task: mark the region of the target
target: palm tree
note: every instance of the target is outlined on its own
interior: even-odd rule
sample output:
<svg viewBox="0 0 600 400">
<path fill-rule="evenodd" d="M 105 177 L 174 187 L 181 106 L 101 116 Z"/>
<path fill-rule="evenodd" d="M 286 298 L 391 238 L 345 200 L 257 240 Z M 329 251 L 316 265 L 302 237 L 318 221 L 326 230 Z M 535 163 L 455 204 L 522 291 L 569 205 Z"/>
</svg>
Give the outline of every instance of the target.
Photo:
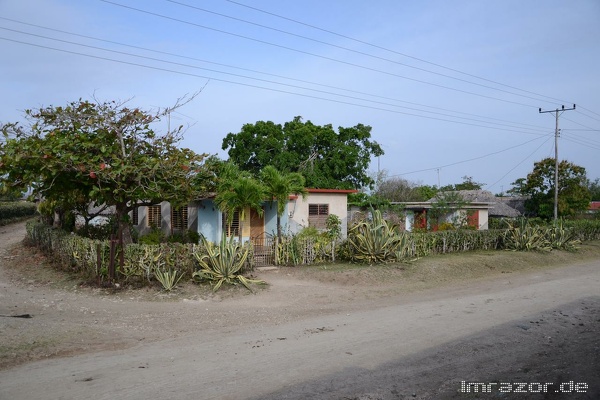
<svg viewBox="0 0 600 400">
<path fill-rule="evenodd" d="M 283 214 L 290 194 L 300 194 L 304 197 L 308 194 L 305 186 L 305 178 L 299 173 L 282 173 L 272 166 L 267 166 L 261 171 L 260 178 L 265 188 L 267 197 L 272 201 L 277 201 L 277 236 L 279 243 L 282 237 L 281 226 L 281 217 Z"/>
<path fill-rule="evenodd" d="M 240 172 L 234 165 L 229 163 L 223 165 L 221 176 L 218 183 L 218 190 L 215 202 L 219 209 L 226 214 L 228 227 L 233 221 L 234 213 L 238 211 L 240 224 L 238 233 L 240 244 L 242 241 L 243 222 L 246 216 L 246 209 L 250 208 L 255 210 L 260 215 L 262 215 L 262 207 L 265 197 L 265 189 L 262 184 L 250 176 L 249 174 Z"/>
</svg>

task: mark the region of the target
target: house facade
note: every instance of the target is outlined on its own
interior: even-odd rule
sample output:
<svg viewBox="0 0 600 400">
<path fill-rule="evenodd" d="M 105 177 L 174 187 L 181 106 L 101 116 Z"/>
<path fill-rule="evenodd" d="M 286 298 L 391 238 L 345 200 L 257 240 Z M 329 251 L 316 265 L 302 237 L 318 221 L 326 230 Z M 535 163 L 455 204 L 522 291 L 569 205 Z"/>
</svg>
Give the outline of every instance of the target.
<svg viewBox="0 0 600 400">
<path fill-rule="evenodd" d="M 465 224 L 476 230 L 487 230 L 489 226 L 488 224 L 489 218 L 489 209 L 493 206 L 489 203 L 485 202 L 470 202 L 466 204 L 461 204 L 459 209 L 452 209 L 448 212 L 440 217 L 436 222 L 433 222 L 429 215 L 435 206 L 433 202 L 410 202 L 403 203 L 405 216 L 405 231 L 411 231 L 418 229 L 436 230 L 439 223 L 447 222 L 453 224 Z"/>
<path fill-rule="evenodd" d="M 219 210 L 214 201 L 214 196 L 192 202 L 186 206 L 178 208 L 172 207 L 167 201 L 156 205 L 139 207 L 130 214 L 134 227 L 142 234 L 150 231 L 153 227 L 161 229 L 167 235 L 188 230 L 196 231 L 209 241 L 218 242 L 224 233 L 228 237 L 238 237 L 241 229 L 242 241 L 253 240 L 277 235 L 277 202 L 265 201 L 262 206 L 262 215 L 252 209 L 245 210 L 244 220 L 240 220 L 241 215 L 237 211 L 232 217 L 232 223 L 228 224 L 225 214 Z M 340 218 L 342 225 L 342 237 L 346 237 L 348 220 L 347 203 L 347 194 L 357 192 L 352 190 L 318 189 L 307 189 L 308 193 L 307 197 L 297 196 L 290 196 L 281 219 L 282 231 L 287 234 L 296 234 L 305 227 L 313 226 L 320 230 L 324 230 L 327 217 L 332 214 L 336 215 Z"/>
</svg>

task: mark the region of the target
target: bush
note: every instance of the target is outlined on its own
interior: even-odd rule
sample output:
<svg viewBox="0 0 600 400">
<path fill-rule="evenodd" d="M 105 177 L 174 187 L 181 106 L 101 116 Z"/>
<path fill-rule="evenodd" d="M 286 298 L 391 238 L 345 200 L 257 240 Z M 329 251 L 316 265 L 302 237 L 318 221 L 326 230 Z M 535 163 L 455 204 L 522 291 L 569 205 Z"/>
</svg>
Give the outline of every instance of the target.
<svg viewBox="0 0 600 400">
<path fill-rule="evenodd" d="M 374 211 L 372 220 L 366 219 L 361 220 L 350 229 L 347 241 L 342 244 L 340 254 L 342 258 L 357 262 L 377 263 L 389 261 L 398 261 L 422 257 L 431 254 L 440 254 L 476 250 L 499 249 L 502 241 L 502 230 L 491 230 L 481 231 L 461 229 L 445 230 L 434 232 L 417 231 L 409 232 L 400 232 L 395 225 L 390 225 L 385 219 L 381 218 L 379 211 Z"/>
<path fill-rule="evenodd" d="M 166 236 L 161 229 L 156 227 L 152 227 L 152 229 L 147 233 L 141 236 L 139 236 L 138 241 L 139 244 L 154 245 L 158 245 L 158 244 L 166 242 Z"/>
<path fill-rule="evenodd" d="M 215 244 L 211 243 L 202 238 L 202 244 L 207 252 L 203 253 L 193 253 L 198 262 L 200 269 L 193 273 L 192 277 L 200 281 L 209 281 L 213 286 L 214 291 L 218 290 L 224 283 L 235 285 L 240 283 L 251 291 L 250 283 L 257 283 L 261 284 L 266 282 L 259 280 L 255 280 L 244 277 L 241 273 L 248 260 L 251 244 L 240 244 L 232 236 L 229 240 L 223 235 L 220 244 Z"/>
<path fill-rule="evenodd" d="M 398 233 L 395 225 L 389 224 L 383 217 L 379 209 L 372 211 L 372 219 L 361 221 L 355 225 L 349 230 L 347 243 L 352 261 L 367 263 L 379 263 L 389 261 L 395 261 L 397 258 L 397 252 L 399 247 L 402 243 L 402 238 Z"/>
<path fill-rule="evenodd" d="M 30 222 L 27 226 L 27 241 L 31 244 L 35 245 L 48 254 L 54 262 L 62 268 L 72 272 L 80 273 L 89 278 L 106 279 L 110 260 L 110 241 L 104 240 L 95 240 L 68 233 L 40 223 Z M 200 246 L 190 244 L 172 243 L 164 243 L 159 245 L 131 244 L 125 247 L 123 268 L 118 268 L 116 280 L 119 281 L 143 283 L 145 281 L 151 283 L 156 280 L 156 271 L 171 273 L 177 270 L 180 276 L 190 279 L 196 268 L 196 264 L 193 254 L 201 252 Z M 98 255 L 100 259 L 100 265 L 98 265 Z"/>
<path fill-rule="evenodd" d="M 198 244 L 199 242 L 200 236 L 197 232 L 189 230 L 182 232 L 176 232 L 171 235 L 167 236 L 162 230 L 154 226 L 148 233 L 137 237 L 137 242 L 142 244 L 155 245 L 163 243 L 185 243 Z"/>
<path fill-rule="evenodd" d="M 324 232 L 320 232 L 314 227 L 304 227 L 298 234 L 285 236 L 282 239 L 278 244 L 276 264 L 281 265 L 307 265 L 329 261 L 333 261 L 335 248 L 332 250 L 332 246 L 335 246 L 336 238 L 331 236 L 331 231 Z"/>
<path fill-rule="evenodd" d="M 29 202 L 20 201 L 18 202 L 0 202 L 0 225 L 4 225 L 15 221 L 34 216 L 37 214 L 37 208 L 35 203 Z"/>
<path fill-rule="evenodd" d="M 84 225 L 76 229 L 76 234 L 80 236 L 95 240 L 110 240 L 112 234 L 116 234 L 117 230 L 117 226 L 116 221 L 110 219 L 109 223 L 102 224 L 98 225 L 91 225 L 93 224 Z"/>
<path fill-rule="evenodd" d="M 600 240 L 600 220 L 596 219 L 592 220 L 585 220 L 567 220 L 563 222 L 564 226 L 572 230 L 573 233 L 577 240 L 584 241 L 596 240 Z"/>
<path fill-rule="evenodd" d="M 575 245 L 580 241 L 577 234 L 576 229 L 566 227 L 564 221 L 560 220 L 552 224 L 539 224 L 535 221 L 531 222 L 526 219 L 521 219 L 513 223 L 509 223 L 509 227 L 504 231 L 503 238 L 503 247 L 508 250 L 525 251 L 537 250 L 540 251 L 549 251 L 553 249 L 559 249 L 571 251 L 576 249 Z"/>
</svg>

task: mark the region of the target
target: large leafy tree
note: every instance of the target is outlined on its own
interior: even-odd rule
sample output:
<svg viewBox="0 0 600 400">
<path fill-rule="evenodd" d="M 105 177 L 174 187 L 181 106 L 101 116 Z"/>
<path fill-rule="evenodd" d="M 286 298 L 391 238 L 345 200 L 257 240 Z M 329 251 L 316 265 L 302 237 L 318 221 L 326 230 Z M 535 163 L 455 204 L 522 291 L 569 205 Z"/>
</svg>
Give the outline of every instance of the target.
<svg viewBox="0 0 600 400">
<path fill-rule="evenodd" d="M 25 114 L 31 124 L 28 128 L 15 124 L 3 125 L 4 140 L 0 147 L 0 178 L 6 186 L 22 189 L 32 187 L 34 194 L 52 202 L 61 210 L 73 209 L 91 203 L 108 205 L 114 207 L 119 223 L 119 233 L 123 232 L 128 222 L 127 213 L 136 206 L 164 201 L 169 201 L 175 205 L 185 204 L 195 196 L 196 189 L 191 180 L 204 156 L 177 146 L 182 137 L 182 127 L 159 136 L 150 126 L 165 114 L 159 111 L 153 113 L 135 108 L 128 108 L 124 102 L 92 102 L 79 99 L 63 107 L 50 106 L 34 110 L 27 110 Z M 184 103 L 179 103 L 172 109 Z"/>
<path fill-rule="evenodd" d="M 286 122 L 283 126 L 270 121 L 244 125 L 239 133 L 230 133 L 223 139 L 222 148 L 228 151 L 229 159 L 242 169 L 258 175 L 264 167 L 271 165 L 283 173 L 298 172 L 305 176 L 307 187 L 349 189 L 373 185 L 374 181 L 367 172 L 372 157 L 383 155 L 383 151 L 378 143 L 371 140 L 371 127 L 360 124 L 350 128 L 339 127 L 336 133 L 331 125 L 318 126 L 309 121 L 304 122 L 301 117 L 295 117 L 292 121 Z"/>
<path fill-rule="evenodd" d="M 301 195 L 306 196 L 307 192 L 305 185 L 305 179 L 300 173 L 282 173 L 274 167 L 269 165 L 262 170 L 260 174 L 260 178 L 266 190 L 266 194 L 268 199 L 277 203 L 277 237 L 280 242 L 282 238 L 281 223 L 281 217 L 285 211 L 285 207 L 291 194 Z"/>
<path fill-rule="evenodd" d="M 513 193 L 529 196 L 524 205 L 528 211 L 542 218 L 551 219 L 553 215 L 555 178 L 555 159 L 547 158 L 535 163 L 532 172 L 528 174 L 526 179 L 520 178 L 512 184 L 516 187 Z M 558 172 L 558 216 L 572 216 L 586 209 L 589 205 L 591 197 L 587 184 L 585 168 L 564 160 L 559 163 Z"/>
</svg>

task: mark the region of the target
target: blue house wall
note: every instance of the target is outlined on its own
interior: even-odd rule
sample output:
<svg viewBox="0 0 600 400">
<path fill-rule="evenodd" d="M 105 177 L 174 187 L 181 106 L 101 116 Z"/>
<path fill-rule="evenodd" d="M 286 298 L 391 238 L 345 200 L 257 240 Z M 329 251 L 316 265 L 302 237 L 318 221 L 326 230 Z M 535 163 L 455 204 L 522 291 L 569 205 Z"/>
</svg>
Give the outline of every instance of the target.
<svg viewBox="0 0 600 400">
<path fill-rule="evenodd" d="M 204 236 L 208 241 L 215 242 L 219 242 L 223 231 L 221 224 L 222 218 L 222 214 L 212 199 L 207 199 L 197 202 L 197 225 L 198 233 Z M 264 226 L 263 231 L 272 236 L 277 235 L 277 202 L 264 202 L 263 209 Z M 284 232 L 289 222 L 287 203 L 286 208 L 284 213 L 281 218 L 281 225 Z M 243 241 L 249 240 L 249 236 L 243 235 Z M 246 231 L 245 227 L 243 230 Z"/>
<path fill-rule="evenodd" d="M 212 199 L 199 201 L 198 208 L 198 220 L 197 225 L 199 234 L 203 235 L 209 242 L 219 242 L 221 234 L 221 214 Z"/>
</svg>

